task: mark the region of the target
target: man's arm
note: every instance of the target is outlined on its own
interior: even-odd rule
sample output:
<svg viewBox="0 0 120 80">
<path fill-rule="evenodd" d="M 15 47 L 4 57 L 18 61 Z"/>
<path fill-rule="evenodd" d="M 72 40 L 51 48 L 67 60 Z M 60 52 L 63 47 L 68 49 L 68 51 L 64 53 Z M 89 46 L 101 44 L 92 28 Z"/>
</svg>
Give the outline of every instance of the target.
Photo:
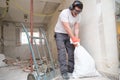
<svg viewBox="0 0 120 80">
<path fill-rule="evenodd" d="M 73 37 L 74 39 L 74 35 L 70 27 L 68 22 L 62 22 L 62 23 L 64 27 L 64 28 L 72 40 Z"/>
<path fill-rule="evenodd" d="M 76 32 L 75 33 L 77 34 L 74 35 L 70 27 L 68 22 L 62 22 L 65 30 L 66 30 L 71 39 L 72 39 L 73 43 L 81 41 L 80 40 L 78 37 L 79 28 L 77 31 L 78 26 L 77 28 L 78 23 L 76 26 Z M 76 46 L 76 45 L 75 44 L 75 46 Z"/>
<path fill-rule="evenodd" d="M 74 33 L 77 38 L 79 38 L 79 23 L 75 23 L 74 28 Z"/>
</svg>

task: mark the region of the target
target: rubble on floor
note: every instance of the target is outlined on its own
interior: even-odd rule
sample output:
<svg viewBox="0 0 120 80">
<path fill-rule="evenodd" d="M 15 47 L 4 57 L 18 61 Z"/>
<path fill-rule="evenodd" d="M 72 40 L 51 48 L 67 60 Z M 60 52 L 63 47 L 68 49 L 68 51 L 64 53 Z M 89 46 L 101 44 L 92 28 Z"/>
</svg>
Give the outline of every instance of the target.
<svg viewBox="0 0 120 80">
<path fill-rule="evenodd" d="M 5 55 L 4 55 L 0 53 L 0 67 L 3 67 L 8 65 L 4 62 L 5 58 Z"/>
<path fill-rule="evenodd" d="M 7 79 L 12 80 L 27 80 L 27 77 L 30 72 L 30 67 L 29 62 L 30 64 L 29 60 L 24 60 L 16 59 L 18 60 L 15 59 L 6 57 L 2 54 L 0 54 L 0 80 L 9 80 Z M 90 77 L 75 79 L 71 78 L 68 80 L 119 80 L 117 77 L 116 79 L 112 77 L 107 77 L 108 75 L 106 77 L 105 73 L 103 76 L 103 73 L 101 77 Z M 56 77 L 55 77 L 51 80 L 63 80 L 60 74 L 59 70 L 57 70 Z M 46 71 L 52 71 L 51 67 L 50 69 L 49 67 L 50 70 L 47 70 L 48 68 L 47 69 L 45 65 L 43 66 Z M 43 64 L 40 63 L 39 65 L 41 66 Z M 57 66 L 56 70 L 58 68 Z"/>
</svg>

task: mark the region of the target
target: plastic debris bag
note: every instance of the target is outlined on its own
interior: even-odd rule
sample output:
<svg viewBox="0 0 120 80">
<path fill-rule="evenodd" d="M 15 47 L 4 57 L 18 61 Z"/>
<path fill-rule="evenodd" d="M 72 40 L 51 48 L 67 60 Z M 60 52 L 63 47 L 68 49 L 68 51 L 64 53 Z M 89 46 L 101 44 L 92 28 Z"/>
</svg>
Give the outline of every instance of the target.
<svg viewBox="0 0 120 80">
<path fill-rule="evenodd" d="M 80 43 L 77 44 L 79 45 L 75 48 L 74 55 L 74 59 L 75 65 L 74 66 L 74 70 L 72 74 L 73 79 L 74 78 L 85 77 L 97 76 L 100 76 L 99 72 L 96 70 L 95 66 L 95 62 L 91 55 L 85 50 L 85 48 L 80 45 Z"/>
</svg>

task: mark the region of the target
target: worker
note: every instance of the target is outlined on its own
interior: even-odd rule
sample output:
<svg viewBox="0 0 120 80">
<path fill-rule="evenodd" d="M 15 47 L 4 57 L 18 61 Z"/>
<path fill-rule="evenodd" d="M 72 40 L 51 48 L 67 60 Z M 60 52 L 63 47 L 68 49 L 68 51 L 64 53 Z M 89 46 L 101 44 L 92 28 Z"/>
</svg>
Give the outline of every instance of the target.
<svg viewBox="0 0 120 80">
<path fill-rule="evenodd" d="M 70 6 L 69 8 L 62 10 L 62 11 L 59 16 L 58 19 L 58 20 L 55 26 L 55 35 L 54 35 L 57 47 L 58 55 L 58 60 L 60 68 L 60 71 L 63 79 L 69 79 L 68 73 L 72 73 L 74 69 L 74 51 L 76 44 L 71 44 L 70 42 L 70 38 L 73 43 L 78 42 L 80 41 L 79 36 L 79 27 L 81 16 L 80 14 L 83 8 L 83 3 L 81 1 L 77 0 L 75 0 Z M 66 56 L 66 52 L 67 54 L 69 56 Z"/>
</svg>

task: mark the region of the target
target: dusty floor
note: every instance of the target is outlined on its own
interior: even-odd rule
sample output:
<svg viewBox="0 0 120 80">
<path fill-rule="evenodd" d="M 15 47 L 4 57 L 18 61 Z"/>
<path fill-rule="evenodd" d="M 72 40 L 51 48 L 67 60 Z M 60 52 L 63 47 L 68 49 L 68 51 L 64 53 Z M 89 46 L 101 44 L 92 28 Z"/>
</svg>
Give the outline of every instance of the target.
<svg viewBox="0 0 120 80">
<path fill-rule="evenodd" d="M 19 61 L 17 62 L 13 60 L 8 60 L 9 63 L 6 64 L 9 64 L 5 67 L 0 67 L 0 80 L 27 80 L 27 77 L 30 72 L 30 70 L 25 68 L 28 68 L 29 65 L 27 64 L 30 62 L 26 61 Z M 115 78 L 110 75 L 105 76 L 107 75 L 106 74 L 102 74 L 102 76 L 100 77 L 92 77 L 86 78 L 72 79 L 68 79 L 70 80 L 120 80 L 117 78 Z M 57 70 L 55 74 L 57 77 L 55 77 L 52 79 L 50 79 L 49 76 L 47 80 L 63 80 L 61 76 L 60 75 L 59 70 Z M 120 73 L 120 68 L 119 70 L 119 75 Z M 108 78 L 107 76 L 109 76 L 109 79 Z M 120 78 L 120 75 L 119 76 Z"/>
<path fill-rule="evenodd" d="M 87 78 L 83 78 L 75 79 L 70 78 L 69 80 L 110 80 L 110 79 L 103 77 L 91 77 Z M 52 79 L 55 80 L 64 80 L 60 77 L 56 77 L 58 78 Z"/>
<path fill-rule="evenodd" d="M 9 80 L 7 79 L 12 80 L 27 80 L 27 76 L 29 72 L 24 72 L 22 68 L 18 66 L 10 66 L 8 67 L 4 67 L 0 68 L 0 80 Z M 72 80 L 111 80 L 105 77 L 90 77 L 92 78 L 87 78 L 73 79 L 69 79 Z M 60 76 L 57 77 L 52 80 L 62 80 Z"/>
<path fill-rule="evenodd" d="M 21 68 L 15 66 L 13 67 L 4 67 L 0 68 L 0 80 L 27 80 L 27 77 L 28 73 L 23 71 Z"/>
</svg>

